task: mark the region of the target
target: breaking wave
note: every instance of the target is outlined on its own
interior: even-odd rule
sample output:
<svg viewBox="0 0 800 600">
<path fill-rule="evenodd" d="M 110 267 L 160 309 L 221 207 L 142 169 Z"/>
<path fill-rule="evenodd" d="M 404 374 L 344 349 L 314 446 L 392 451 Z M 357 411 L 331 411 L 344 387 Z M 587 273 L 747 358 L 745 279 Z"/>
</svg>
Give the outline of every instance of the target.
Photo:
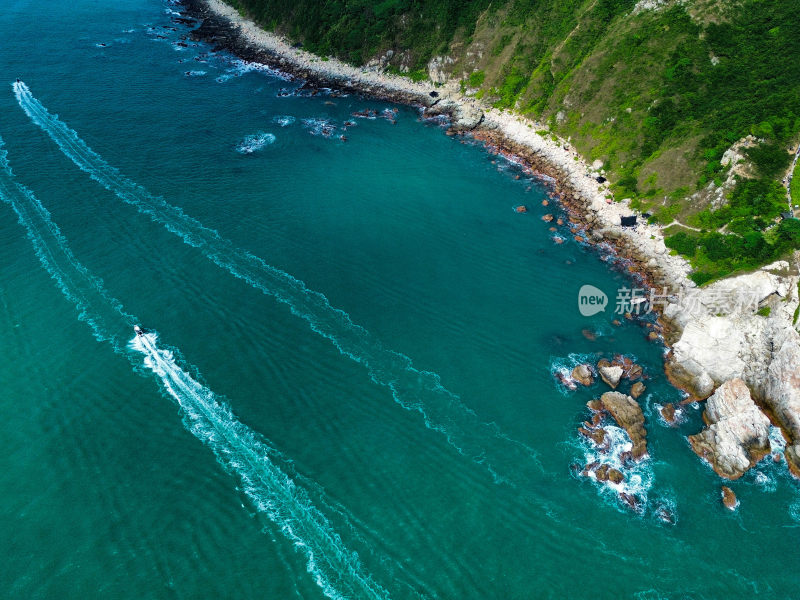
<svg viewBox="0 0 800 600">
<path fill-rule="evenodd" d="M 258 133 L 245 136 L 237 145 L 236 151 L 242 154 L 251 154 L 260 151 L 265 147 L 275 142 L 276 138 L 274 134 L 263 132 L 258 132 Z"/>
</svg>

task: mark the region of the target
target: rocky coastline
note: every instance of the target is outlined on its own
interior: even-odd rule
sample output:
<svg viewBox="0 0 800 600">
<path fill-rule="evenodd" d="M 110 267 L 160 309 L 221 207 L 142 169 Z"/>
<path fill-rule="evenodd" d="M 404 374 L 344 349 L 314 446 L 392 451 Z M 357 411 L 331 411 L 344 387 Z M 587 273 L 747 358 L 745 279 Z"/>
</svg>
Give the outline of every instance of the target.
<svg viewBox="0 0 800 600">
<path fill-rule="evenodd" d="M 546 177 L 569 216 L 570 229 L 579 242 L 600 247 L 619 256 L 643 288 L 656 291 L 660 300 L 649 307 L 660 316 L 654 329 L 669 348 L 664 367 L 672 383 L 687 392 L 692 400 L 704 400 L 720 389 L 718 405 L 732 387 L 740 399 L 749 391 L 753 401 L 728 402 L 729 410 L 708 429 L 692 437 L 692 447 L 723 477 L 734 480 L 766 454 L 760 428 L 758 450 L 753 452 L 752 426 L 736 426 L 738 408 L 747 413 L 748 424 L 763 423 L 760 414 L 780 428 L 786 441 L 785 459 L 791 473 L 800 478 L 800 340 L 795 319 L 800 303 L 800 254 L 750 273 L 699 288 L 687 277 L 692 267 L 681 257 L 669 253 L 660 227 L 640 221 L 635 227 L 622 227 L 622 217 L 634 214 L 626 201 L 615 202 L 598 165 L 590 165 L 564 140 L 537 132 L 545 127 L 512 113 L 485 106 L 450 85 L 440 87 L 384 73 L 380 63 L 370 68 L 357 68 L 334 59 L 319 58 L 262 29 L 219 0 L 180 0 L 188 15 L 202 23 L 191 35 L 246 60 L 264 64 L 307 82 L 308 86 L 329 88 L 418 107 L 429 117 L 444 115 L 450 119 L 449 134 L 467 134 L 536 175 Z M 748 302 L 729 301 L 746 297 Z"/>
</svg>

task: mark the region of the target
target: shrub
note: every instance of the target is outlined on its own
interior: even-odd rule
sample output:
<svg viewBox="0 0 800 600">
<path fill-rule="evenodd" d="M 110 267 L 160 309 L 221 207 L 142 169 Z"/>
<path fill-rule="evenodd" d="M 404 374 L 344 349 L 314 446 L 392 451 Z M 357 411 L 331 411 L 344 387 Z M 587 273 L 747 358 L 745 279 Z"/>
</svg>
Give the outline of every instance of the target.
<svg viewBox="0 0 800 600">
<path fill-rule="evenodd" d="M 670 248 L 676 250 L 678 253 L 688 257 L 693 257 L 696 252 L 698 244 L 697 238 L 682 231 L 666 238 L 665 239 L 665 245 Z"/>
</svg>

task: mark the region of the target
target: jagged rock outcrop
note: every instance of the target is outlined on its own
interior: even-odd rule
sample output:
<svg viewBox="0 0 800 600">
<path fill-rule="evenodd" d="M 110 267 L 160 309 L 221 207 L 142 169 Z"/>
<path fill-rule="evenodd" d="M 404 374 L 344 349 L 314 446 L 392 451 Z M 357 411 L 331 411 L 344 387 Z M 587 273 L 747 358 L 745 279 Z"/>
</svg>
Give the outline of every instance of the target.
<svg viewBox="0 0 800 600">
<path fill-rule="evenodd" d="M 618 392 L 605 392 L 600 399 L 603 407 L 627 433 L 633 444 L 631 452 L 634 460 L 639 460 L 647 454 L 646 435 L 644 424 L 644 416 L 641 408 L 635 400 L 629 396 Z"/>
<path fill-rule="evenodd" d="M 757 391 L 768 405 L 781 428 L 789 438 L 785 453 L 789 468 L 796 477 L 800 477 L 800 344 L 796 331 L 784 331 L 774 336 L 771 346 L 772 354 L 767 371 L 764 375 L 760 385 L 756 386 Z"/>
<path fill-rule="evenodd" d="M 688 437 L 694 451 L 711 465 L 715 472 L 726 479 L 738 479 L 770 451 L 769 434 L 770 422 L 753 401 L 747 386 L 741 379 L 732 379 L 719 387 L 707 402 L 704 417 L 709 426 L 698 434 Z"/>
<path fill-rule="evenodd" d="M 793 314 L 798 306 L 798 269 L 800 258 L 796 255 L 792 261 L 779 261 L 756 272 L 720 281 L 701 289 L 690 290 L 681 298 L 667 305 L 662 316 L 672 330 L 673 347 L 666 367 L 672 381 L 699 398 L 708 397 L 715 388 L 732 379 L 742 379 L 756 400 L 767 408 L 788 439 L 785 454 L 790 471 L 800 478 L 800 335 L 793 324 Z M 755 310 L 760 307 L 770 307 L 769 316 L 758 315 Z"/>
<path fill-rule="evenodd" d="M 431 81 L 436 84 L 443 84 L 447 82 L 450 77 L 449 71 L 455 60 L 449 56 L 434 56 L 429 62 L 427 66 L 428 71 L 428 75 Z"/>
<path fill-rule="evenodd" d="M 477 105 L 459 100 L 449 95 L 439 98 L 439 101 L 426 109 L 425 116 L 432 117 L 442 115 L 448 115 L 452 120 L 452 124 L 451 128 L 455 131 L 471 131 L 484 121 L 484 113 Z"/>
</svg>

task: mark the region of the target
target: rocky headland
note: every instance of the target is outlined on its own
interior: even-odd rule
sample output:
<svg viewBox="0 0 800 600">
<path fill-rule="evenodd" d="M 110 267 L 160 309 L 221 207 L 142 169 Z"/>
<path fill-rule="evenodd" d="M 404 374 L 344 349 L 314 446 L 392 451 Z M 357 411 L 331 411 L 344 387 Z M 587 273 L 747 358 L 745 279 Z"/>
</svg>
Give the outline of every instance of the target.
<svg viewBox="0 0 800 600">
<path fill-rule="evenodd" d="M 737 479 L 770 452 L 769 429 L 770 421 L 758 408 L 751 398 L 750 391 L 741 379 L 736 378 L 723 383 L 706 402 L 704 420 L 709 426 L 701 432 L 688 437 L 693 450 L 710 464 L 719 475 L 728 479 Z"/>
<path fill-rule="evenodd" d="M 450 134 L 466 133 L 550 182 L 556 195 L 570 214 L 570 226 L 577 240 L 616 253 L 643 287 L 656 292 L 651 308 L 660 314 L 659 325 L 648 333 L 651 339 L 661 338 L 670 349 L 665 366 L 671 381 L 699 401 L 714 395 L 706 410 L 709 428 L 691 438 L 693 447 L 724 477 L 736 478 L 763 455 L 764 418 L 779 426 L 786 440 L 785 458 L 791 473 L 800 478 L 800 336 L 797 329 L 800 259 L 797 255 L 747 274 L 722 280 L 699 289 L 689 278 L 690 264 L 667 249 L 661 227 L 639 220 L 635 227 L 622 227 L 622 217 L 635 214 L 626 201 L 615 201 L 603 176 L 602 165 L 586 163 L 567 141 L 538 133 L 546 127 L 512 112 L 498 110 L 460 92 L 452 82 L 438 86 L 384 73 L 384 56 L 362 68 L 315 56 L 262 29 L 219 0 L 181 0 L 189 15 L 202 23 L 191 35 L 250 61 L 262 63 L 307 81 L 310 85 L 338 89 L 420 107 L 426 116 L 446 115 L 451 121 Z M 628 395 L 608 391 L 598 408 L 620 417 L 632 439 L 638 455 L 646 451 L 643 422 L 633 417 L 635 397 L 643 391 L 639 386 Z M 617 368 L 599 364 L 597 369 L 580 369 L 572 378 L 589 386 L 596 375 L 608 383 L 619 382 Z M 676 410 L 671 405 L 661 410 L 666 420 Z M 601 443 L 602 433 L 587 429 Z M 442 79 L 432 72 L 431 81 Z"/>
</svg>

